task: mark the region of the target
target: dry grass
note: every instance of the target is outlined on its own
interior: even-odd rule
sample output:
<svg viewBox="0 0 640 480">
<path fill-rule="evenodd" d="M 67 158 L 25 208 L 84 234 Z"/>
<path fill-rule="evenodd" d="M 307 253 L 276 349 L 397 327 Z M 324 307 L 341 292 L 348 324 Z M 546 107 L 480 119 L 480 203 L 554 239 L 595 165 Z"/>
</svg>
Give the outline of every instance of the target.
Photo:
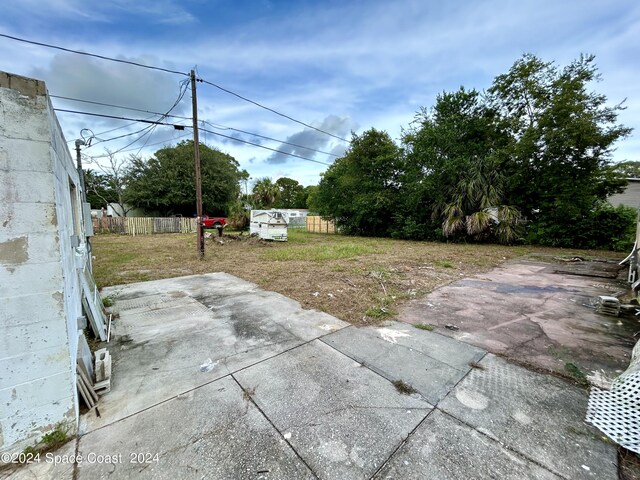
<svg viewBox="0 0 640 480">
<path fill-rule="evenodd" d="M 320 310 L 355 324 L 372 323 L 395 315 L 398 305 L 409 299 L 423 295 L 437 287 L 466 276 L 488 270 L 507 260 L 533 252 L 544 255 L 570 255 L 575 253 L 556 249 L 536 249 L 521 246 L 509 247 L 495 245 L 451 244 L 315 234 L 290 230 L 289 243 L 269 243 L 245 237 L 239 241 L 224 236 L 224 245 L 211 238 L 206 241 L 206 257 L 200 261 L 196 254 L 195 235 L 172 234 L 139 236 L 101 235 L 93 238 L 94 272 L 99 287 L 187 275 L 223 271 L 299 301 L 304 307 Z M 578 252 L 584 257 L 594 252 Z"/>
</svg>

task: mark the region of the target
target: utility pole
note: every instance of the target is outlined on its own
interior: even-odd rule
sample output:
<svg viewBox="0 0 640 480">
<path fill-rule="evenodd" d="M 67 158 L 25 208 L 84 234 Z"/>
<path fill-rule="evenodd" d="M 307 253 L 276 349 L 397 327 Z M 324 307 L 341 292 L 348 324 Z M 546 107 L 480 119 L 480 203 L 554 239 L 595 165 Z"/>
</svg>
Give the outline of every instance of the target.
<svg viewBox="0 0 640 480">
<path fill-rule="evenodd" d="M 199 146 L 199 137 L 197 115 L 197 105 L 196 80 L 195 71 L 192 69 L 190 73 L 191 82 L 192 98 L 193 135 L 195 171 L 196 194 L 197 232 L 197 249 L 199 258 L 203 258 L 205 253 L 204 238 L 204 231 L 202 221 L 203 212 L 202 211 L 202 197 L 201 170 Z"/>
</svg>

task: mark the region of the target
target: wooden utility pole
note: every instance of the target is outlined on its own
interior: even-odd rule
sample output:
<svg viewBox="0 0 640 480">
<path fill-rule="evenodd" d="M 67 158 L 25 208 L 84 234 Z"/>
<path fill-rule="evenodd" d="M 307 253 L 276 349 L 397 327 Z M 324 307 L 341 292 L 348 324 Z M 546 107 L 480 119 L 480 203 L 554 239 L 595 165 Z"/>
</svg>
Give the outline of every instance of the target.
<svg viewBox="0 0 640 480">
<path fill-rule="evenodd" d="M 197 105 L 196 80 L 195 71 L 192 69 L 190 73 L 191 82 L 192 98 L 193 135 L 195 171 L 196 195 L 197 233 L 197 249 L 199 258 L 203 258 L 205 253 L 204 232 L 202 221 L 203 212 L 202 211 L 202 197 L 201 170 L 199 146 L 199 138 L 197 114 Z"/>
</svg>

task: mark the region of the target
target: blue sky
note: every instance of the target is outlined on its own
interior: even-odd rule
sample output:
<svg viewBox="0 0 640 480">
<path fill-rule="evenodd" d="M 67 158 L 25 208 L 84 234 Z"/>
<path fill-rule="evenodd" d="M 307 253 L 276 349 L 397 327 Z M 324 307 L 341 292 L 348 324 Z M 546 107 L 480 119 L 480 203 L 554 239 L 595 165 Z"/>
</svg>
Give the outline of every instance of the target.
<svg viewBox="0 0 640 480">
<path fill-rule="evenodd" d="M 526 51 L 563 66 L 582 53 L 593 53 L 604 80 L 593 87 L 615 104 L 627 99 L 619 121 L 635 129 L 632 136 L 618 143 L 614 161 L 640 159 L 640 1 L 514 1 L 508 0 L 470 1 L 309 1 L 103 0 L 91 6 L 84 0 L 23 0 L 4 3 L 0 33 L 187 72 L 196 65 L 201 77 L 343 138 L 373 127 L 385 130 L 397 139 L 420 108 L 433 105 L 438 92 L 455 90 L 460 86 L 482 90 Z M 177 98 L 182 77 L 46 49 L 0 38 L 0 70 L 44 79 L 51 94 L 165 112 Z M 210 86 L 198 84 L 199 117 L 220 126 L 236 128 L 338 154 L 343 153 L 346 144 L 258 108 Z M 289 176 L 306 185 L 317 183 L 326 166 L 276 154 L 204 133 L 200 139 L 234 156 L 253 178 Z M 99 135 L 130 122 L 60 114 L 59 118 L 68 141 L 77 138 L 82 128 L 89 128 L 103 140 L 142 128 L 134 125 Z M 139 153 L 146 157 L 165 143 L 177 142 L 186 133 L 159 126 L 121 154 Z M 142 114 L 54 99 L 55 107 L 99 112 L 139 118 Z M 105 146 L 116 151 L 137 138 L 133 136 L 97 144 L 86 150 L 87 155 L 102 156 Z M 328 164 L 336 157 L 295 148 L 294 153 Z M 242 134 L 241 138 L 279 149 L 294 148 Z M 189 92 L 173 113 L 190 116 Z M 205 127 L 230 136 L 234 131 Z"/>
</svg>

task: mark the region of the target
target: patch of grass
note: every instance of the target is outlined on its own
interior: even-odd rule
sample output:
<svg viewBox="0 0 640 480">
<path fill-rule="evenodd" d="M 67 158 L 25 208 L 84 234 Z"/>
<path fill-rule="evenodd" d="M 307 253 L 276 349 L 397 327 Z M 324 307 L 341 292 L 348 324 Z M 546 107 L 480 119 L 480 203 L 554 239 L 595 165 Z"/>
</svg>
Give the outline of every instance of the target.
<svg viewBox="0 0 640 480">
<path fill-rule="evenodd" d="M 255 387 L 253 388 L 248 388 L 243 390 L 243 397 L 245 401 L 249 402 L 255 394 Z"/>
<path fill-rule="evenodd" d="M 108 296 L 102 298 L 102 302 L 104 307 L 108 308 L 114 305 L 115 303 L 114 299 L 112 297 Z"/>
<path fill-rule="evenodd" d="M 450 261 L 446 260 L 440 260 L 434 262 L 435 265 L 444 268 L 454 268 L 454 264 Z"/>
<path fill-rule="evenodd" d="M 430 331 L 434 330 L 435 326 L 430 324 L 420 323 L 418 324 L 414 324 L 414 327 L 418 329 Z"/>
<path fill-rule="evenodd" d="M 411 385 L 401 380 L 397 380 L 392 382 L 392 383 L 398 392 L 402 394 L 409 395 L 416 393 L 418 393 Z"/>
<path fill-rule="evenodd" d="M 72 439 L 72 438 L 69 434 L 71 429 L 70 424 L 65 422 L 61 422 L 56 425 L 55 429 L 43 436 L 35 445 L 26 447 L 22 452 L 28 455 L 34 455 L 38 453 L 42 453 L 57 449 Z"/>
<path fill-rule="evenodd" d="M 473 361 L 468 363 L 469 367 L 470 367 L 473 369 L 486 370 L 485 366 L 477 362 L 476 362 Z"/>
<path fill-rule="evenodd" d="M 197 258 L 195 234 L 165 234 L 133 236 L 112 234 L 93 236 L 94 276 L 99 287 L 213 272 L 225 272 L 296 300 L 305 307 L 323 311 L 353 324 L 368 324 L 394 315 L 403 302 L 427 294 L 436 288 L 469 275 L 481 273 L 528 251 L 542 252 L 554 256 L 568 254 L 563 250 L 544 247 L 506 247 L 501 245 L 440 243 L 311 233 L 291 229 L 288 243 L 258 241 L 247 237 L 222 244 L 206 239 L 204 259 Z M 444 260 L 450 263 L 452 267 L 438 267 L 435 262 Z M 576 255 L 587 256 L 588 252 L 575 251 Z"/>
<path fill-rule="evenodd" d="M 370 318 L 374 319 L 379 320 L 390 317 L 396 313 L 385 306 L 374 306 L 376 307 L 371 307 L 366 310 L 365 315 Z"/>
<path fill-rule="evenodd" d="M 303 248 L 292 247 L 286 246 L 268 251 L 263 254 L 265 259 L 279 261 L 304 261 L 323 262 L 342 259 L 348 259 L 357 257 L 363 255 L 379 253 L 381 251 L 373 246 L 354 243 L 346 243 L 348 244 L 326 245 L 316 245 Z"/>
<path fill-rule="evenodd" d="M 578 366 L 571 362 L 567 362 L 564 366 L 565 372 L 571 377 L 579 384 L 583 386 L 588 386 L 589 382 L 586 377 L 584 373 Z"/>
</svg>

